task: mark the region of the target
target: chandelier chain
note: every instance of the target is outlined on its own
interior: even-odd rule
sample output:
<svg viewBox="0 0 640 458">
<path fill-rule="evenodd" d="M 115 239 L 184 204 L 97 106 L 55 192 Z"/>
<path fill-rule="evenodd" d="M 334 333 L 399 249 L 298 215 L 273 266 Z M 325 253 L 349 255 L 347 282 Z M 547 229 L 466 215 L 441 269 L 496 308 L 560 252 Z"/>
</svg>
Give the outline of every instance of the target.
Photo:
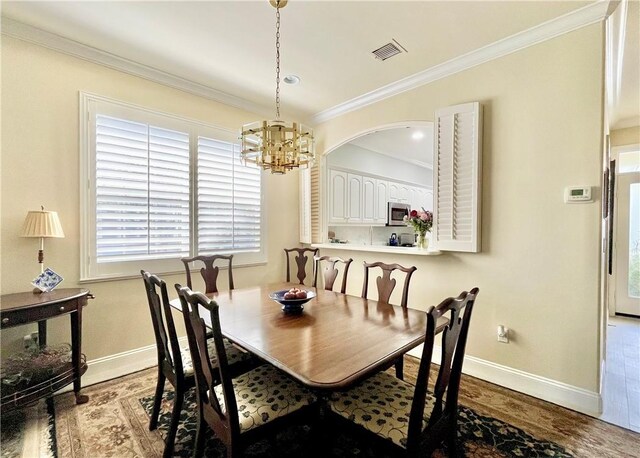
<svg viewBox="0 0 640 458">
<path fill-rule="evenodd" d="M 276 10 L 276 98 L 275 96 L 276 104 L 276 119 L 279 120 L 280 118 L 280 11 L 279 2 L 278 0 Z"/>
</svg>

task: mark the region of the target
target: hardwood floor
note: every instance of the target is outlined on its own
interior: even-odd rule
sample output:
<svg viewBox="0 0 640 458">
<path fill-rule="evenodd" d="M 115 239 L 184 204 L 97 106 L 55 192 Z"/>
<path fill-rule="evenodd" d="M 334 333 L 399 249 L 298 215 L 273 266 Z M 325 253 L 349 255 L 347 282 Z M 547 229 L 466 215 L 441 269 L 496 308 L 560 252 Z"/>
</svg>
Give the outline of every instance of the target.
<svg viewBox="0 0 640 458">
<path fill-rule="evenodd" d="M 616 316 L 609 319 L 607 342 L 607 352 L 603 398 L 603 412 L 599 419 L 640 433 L 640 319 Z"/>
</svg>

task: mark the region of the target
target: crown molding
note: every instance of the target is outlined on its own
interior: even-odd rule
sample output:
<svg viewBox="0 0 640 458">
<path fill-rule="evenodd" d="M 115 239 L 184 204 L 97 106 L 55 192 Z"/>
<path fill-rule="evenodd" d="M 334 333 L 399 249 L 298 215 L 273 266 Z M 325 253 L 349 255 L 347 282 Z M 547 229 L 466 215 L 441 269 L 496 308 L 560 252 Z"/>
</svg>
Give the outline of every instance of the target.
<svg viewBox="0 0 640 458">
<path fill-rule="evenodd" d="M 3 35 L 15 38 L 35 44 L 97 64 L 148 80 L 230 106 L 257 114 L 267 116 L 271 112 L 268 108 L 250 101 L 151 67 L 115 55 L 107 52 L 23 23 L 7 17 L 3 16 L 1 21 Z"/>
<path fill-rule="evenodd" d="M 604 20 L 610 12 L 608 0 L 600 0 L 591 4 L 490 44 L 387 85 L 312 115 L 312 124 L 319 124 L 344 114 L 378 102 L 402 93 L 482 64 L 584 27 Z"/>
</svg>

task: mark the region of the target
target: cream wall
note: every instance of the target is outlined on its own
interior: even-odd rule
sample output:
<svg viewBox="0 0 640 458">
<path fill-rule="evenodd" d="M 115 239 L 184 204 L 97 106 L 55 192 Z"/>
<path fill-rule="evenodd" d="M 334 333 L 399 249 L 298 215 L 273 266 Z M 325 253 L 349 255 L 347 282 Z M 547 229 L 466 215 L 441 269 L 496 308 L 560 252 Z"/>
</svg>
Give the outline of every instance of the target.
<svg viewBox="0 0 640 458">
<path fill-rule="evenodd" d="M 620 146 L 632 144 L 640 144 L 640 126 L 631 127 L 622 129 L 612 130 L 610 133 L 610 146 Z"/>
<path fill-rule="evenodd" d="M 428 257 L 322 250 L 326 254 L 354 258 L 349 279 L 349 293 L 358 294 L 362 283 L 361 262 L 377 260 L 418 266 L 410 287 L 409 306 L 422 309 L 478 285 L 480 292 L 471 326 L 467 354 L 478 358 L 594 392 L 598 391 L 599 242 L 601 173 L 603 60 L 601 25 L 592 25 L 339 117 L 316 127 L 319 151 L 326 152 L 355 134 L 380 125 L 407 120 L 432 120 L 436 108 L 479 100 L 484 106 L 482 230 L 482 252 L 478 254 L 449 253 L 438 257 Z M 569 206 L 563 202 L 563 192 L 566 185 L 588 185 L 594 187 L 595 203 Z M 500 323 L 511 329 L 512 342 L 506 345 L 496 342 L 496 327 Z"/>
<path fill-rule="evenodd" d="M 37 240 L 18 237 L 26 212 L 42 205 L 58 212 L 66 235 L 65 239 L 48 239 L 45 246 L 45 263 L 64 276 L 64 287 L 87 287 L 97 296 L 84 311 L 83 350 L 89 360 L 153 344 L 152 328 L 141 279 L 135 279 L 78 285 L 79 271 L 79 168 L 78 91 L 86 91 L 235 130 L 242 124 L 262 117 L 18 40 L 2 36 L 2 101 L 1 250 L 1 294 L 28 290 L 30 281 L 39 273 L 37 261 Z M 233 269 L 236 287 L 283 279 L 284 274 L 284 255 L 281 248 L 298 245 L 298 183 L 297 172 L 282 176 L 264 175 L 267 185 L 268 265 Z M 68 317 L 49 321 L 49 341 L 54 342 L 70 341 Z M 2 346 L 5 351 L 31 330 L 27 327 L 18 327 L 2 333 Z M 184 274 L 165 277 L 170 285 L 184 281 Z M 283 230 L 283 221 L 288 221 L 292 230 Z M 176 271 L 182 268 L 177 262 Z M 170 295 L 175 296 L 171 286 Z"/>
</svg>

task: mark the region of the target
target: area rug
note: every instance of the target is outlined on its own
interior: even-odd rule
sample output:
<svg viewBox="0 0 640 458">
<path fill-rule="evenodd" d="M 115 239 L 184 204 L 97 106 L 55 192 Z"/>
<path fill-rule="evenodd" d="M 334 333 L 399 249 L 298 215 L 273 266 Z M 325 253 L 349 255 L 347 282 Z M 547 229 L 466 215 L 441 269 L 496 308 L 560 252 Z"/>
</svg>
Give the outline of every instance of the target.
<svg viewBox="0 0 640 458">
<path fill-rule="evenodd" d="M 458 449 L 463 456 L 522 457 L 573 457 L 564 448 L 551 442 L 538 440 L 523 431 L 490 417 L 479 415 L 472 410 L 461 406 L 459 418 Z M 317 442 L 311 436 L 311 428 L 307 425 L 299 425 L 285 429 L 274 438 L 257 442 L 248 448 L 244 455 L 254 457 L 294 457 L 317 456 Z M 320 454 L 325 456 L 340 457 L 352 456 L 385 458 L 394 456 L 391 451 L 381 450 L 374 441 L 369 440 L 364 436 L 354 434 L 348 430 L 331 430 L 331 444 Z M 195 391 L 191 390 L 186 395 L 179 429 L 176 436 L 174 456 L 187 458 L 192 454 L 197 421 Z M 174 391 L 165 391 L 163 398 L 159 421 L 159 429 L 162 436 L 166 437 L 170 421 L 174 395 Z M 205 448 L 205 457 L 222 458 L 226 456 L 225 446 L 209 431 Z M 153 396 L 147 396 L 139 400 L 145 410 L 150 415 L 153 405 Z M 446 450 L 436 452 L 436 456 L 447 456 Z"/>
<path fill-rule="evenodd" d="M 610 458 L 640 458 L 640 435 L 587 416 L 474 378 L 462 375 L 460 399 L 467 429 L 462 439 L 466 456 L 483 458 L 513 456 L 549 456 L 545 453 L 538 455 L 541 444 L 552 444 L 551 452 L 559 456 Z M 157 373 L 155 368 L 141 372 L 83 389 L 90 398 L 87 404 L 75 405 L 73 393 L 67 393 L 56 397 L 55 402 L 58 454 L 59 458 L 161 458 L 164 447 L 163 435 L 167 428 L 172 395 L 168 389 L 162 407 L 162 416 L 159 430 L 148 431 L 149 418 L 148 410 L 154 390 Z M 272 443 L 256 443 L 247 452 L 247 457 L 285 457 L 304 456 L 305 439 L 312 432 L 306 425 L 286 430 Z M 379 450 L 371 450 L 357 438 L 341 432 L 331 446 L 335 457 L 384 457 Z M 191 408 L 184 408 L 183 421 L 179 429 L 175 456 L 185 456 L 194 427 L 186 418 L 193 415 Z M 414 380 L 418 361 L 411 358 L 405 358 L 405 377 L 409 382 Z M 207 444 L 209 456 L 218 456 L 220 446 L 211 438 Z M 515 443 L 520 447 L 520 451 L 508 452 Z M 435 456 L 445 456 L 441 449 Z"/>
<path fill-rule="evenodd" d="M 57 454 L 53 400 L 40 401 L 34 405 L 23 409 L 2 414 L 0 428 L 0 457 L 5 458 L 56 458 Z"/>
</svg>

